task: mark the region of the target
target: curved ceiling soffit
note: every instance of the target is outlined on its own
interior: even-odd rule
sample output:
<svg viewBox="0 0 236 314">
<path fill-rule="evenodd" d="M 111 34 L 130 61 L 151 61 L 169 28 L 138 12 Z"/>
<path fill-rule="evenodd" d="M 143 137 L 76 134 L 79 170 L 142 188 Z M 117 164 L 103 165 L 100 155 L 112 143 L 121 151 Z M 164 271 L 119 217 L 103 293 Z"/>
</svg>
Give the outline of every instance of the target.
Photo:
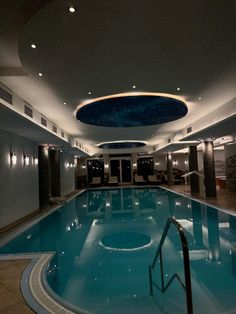
<svg viewBox="0 0 236 314">
<path fill-rule="evenodd" d="M 52 0 L 38 0 L 36 1 L 32 0 L 27 1 L 27 2 L 20 5 L 20 3 L 15 9 L 15 14 L 13 15 L 7 15 L 9 16 L 7 25 L 11 24 L 11 28 L 9 28 L 7 33 L 8 35 L 11 39 L 11 41 L 14 41 L 15 45 L 7 45 L 8 53 L 11 54 L 20 60 L 21 65 L 23 66 L 23 63 L 21 62 L 20 51 L 19 46 L 20 48 L 21 35 L 24 29 L 27 24 L 35 14 L 39 11 L 50 2 L 54 1 Z M 13 48 L 17 49 L 14 52 L 12 49 Z M 12 50 L 10 52 L 9 49 L 11 49 Z"/>
</svg>

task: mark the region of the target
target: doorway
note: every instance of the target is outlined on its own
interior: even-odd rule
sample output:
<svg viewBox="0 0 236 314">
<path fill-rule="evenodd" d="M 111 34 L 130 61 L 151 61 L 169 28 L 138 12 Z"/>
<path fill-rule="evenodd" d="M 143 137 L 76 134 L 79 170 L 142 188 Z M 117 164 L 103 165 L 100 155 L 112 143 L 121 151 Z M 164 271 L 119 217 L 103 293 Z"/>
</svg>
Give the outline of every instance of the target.
<svg viewBox="0 0 236 314">
<path fill-rule="evenodd" d="M 129 159 L 110 159 L 110 176 L 117 176 L 119 184 L 120 183 L 130 183 L 132 182 L 131 165 L 131 160 Z"/>
</svg>

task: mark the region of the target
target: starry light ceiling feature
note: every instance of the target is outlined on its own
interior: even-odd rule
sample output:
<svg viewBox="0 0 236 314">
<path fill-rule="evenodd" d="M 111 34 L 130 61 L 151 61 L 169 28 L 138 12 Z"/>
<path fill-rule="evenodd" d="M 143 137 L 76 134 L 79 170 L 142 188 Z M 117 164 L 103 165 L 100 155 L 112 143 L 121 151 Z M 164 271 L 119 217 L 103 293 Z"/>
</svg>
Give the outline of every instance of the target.
<svg viewBox="0 0 236 314">
<path fill-rule="evenodd" d="M 152 93 L 141 93 L 133 95 L 134 94 L 128 94 L 113 95 L 102 98 L 96 99 L 88 103 L 78 106 L 76 116 L 79 121 L 87 124 L 106 127 L 137 127 L 148 126 L 170 122 L 184 117 L 188 111 L 186 104 L 181 100 L 173 98 Z"/>
<path fill-rule="evenodd" d="M 142 147 L 146 145 L 144 142 L 132 141 L 121 141 L 119 142 L 112 142 L 102 143 L 98 145 L 99 148 L 106 149 L 126 149 Z"/>
</svg>

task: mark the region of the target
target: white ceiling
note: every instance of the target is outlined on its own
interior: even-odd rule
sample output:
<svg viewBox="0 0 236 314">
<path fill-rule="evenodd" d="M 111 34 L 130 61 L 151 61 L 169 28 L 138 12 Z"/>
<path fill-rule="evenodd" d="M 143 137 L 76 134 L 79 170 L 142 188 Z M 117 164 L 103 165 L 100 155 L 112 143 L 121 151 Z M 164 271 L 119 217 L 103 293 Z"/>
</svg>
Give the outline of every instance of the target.
<svg viewBox="0 0 236 314">
<path fill-rule="evenodd" d="M 139 140 L 148 142 L 148 148 L 161 142 L 189 124 L 228 102 L 236 97 L 236 8 L 235 1 L 209 0 L 183 0 L 179 1 L 169 0 L 98 0 L 57 0 L 53 1 L 43 0 L 0 1 L 0 78 L 1 82 L 70 134 L 91 147 L 93 152 L 102 152 L 94 146 L 101 142 L 124 140 Z M 133 91 L 132 85 L 138 86 L 134 91 L 167 93 L 177 96 L 186 101 L 189 111 L 186 117 L 174 122 L 154 126 L 135 128 L 111 128 L 92 126 L 77 122 L 73 114 L 75 109 L 83 100 L 119 93 Z M 77 9 L 74 14 L 68 13 L 68 8 L 72 3 Z M 31 43 L 36 43 L 37 49 L 30 48 Z M 38 75 L 39 71 L 43 73 L 42 79 Z M 178 86 L 181 90 L 177 91 Z M 89 90 L 92 94 L 88 95 Z"/>
</svg>

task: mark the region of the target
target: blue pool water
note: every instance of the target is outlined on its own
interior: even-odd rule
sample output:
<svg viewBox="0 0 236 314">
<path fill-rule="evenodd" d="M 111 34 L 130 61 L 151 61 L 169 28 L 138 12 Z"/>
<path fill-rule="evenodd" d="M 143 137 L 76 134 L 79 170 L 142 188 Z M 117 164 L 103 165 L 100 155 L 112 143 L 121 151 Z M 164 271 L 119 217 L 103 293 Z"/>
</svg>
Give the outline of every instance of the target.
<svg viewBox="0 0 236 314">
<path fill-rule="evenodd" d="M 186 313 L 185 296 L 177 281 L 173 283 L 164 296 L 156 290 L 154 297 L 149 296 L 148 266 L 153 260 L 166 221 L 169 216 L 174 216 L 184 228 L 188 239 L 190 255 L 194 312 L 199 314 L 210 313 L 236 313 L 236 217 L 232 216 L 190 199 L 159 188 L 150 188 L 117 188 L 106 190 L 92 190 L 84 192 L 49 215 L 0 248 L 0 253 L 14 253 L 56 251 L 46 275 L 48 283 L 55 293 L 68 302 L 92 313 L 122 313 L 126 314 L 137 313 Z M 180 240 L 173 225 L 164 246 L 163 255 L 165 277 L 166 281 L 176 270 L 183 279 L 183 261 Z M 156 281 L 159 282 L 159 270 L 157 265 L 154 275 Z"/>
</svg>

